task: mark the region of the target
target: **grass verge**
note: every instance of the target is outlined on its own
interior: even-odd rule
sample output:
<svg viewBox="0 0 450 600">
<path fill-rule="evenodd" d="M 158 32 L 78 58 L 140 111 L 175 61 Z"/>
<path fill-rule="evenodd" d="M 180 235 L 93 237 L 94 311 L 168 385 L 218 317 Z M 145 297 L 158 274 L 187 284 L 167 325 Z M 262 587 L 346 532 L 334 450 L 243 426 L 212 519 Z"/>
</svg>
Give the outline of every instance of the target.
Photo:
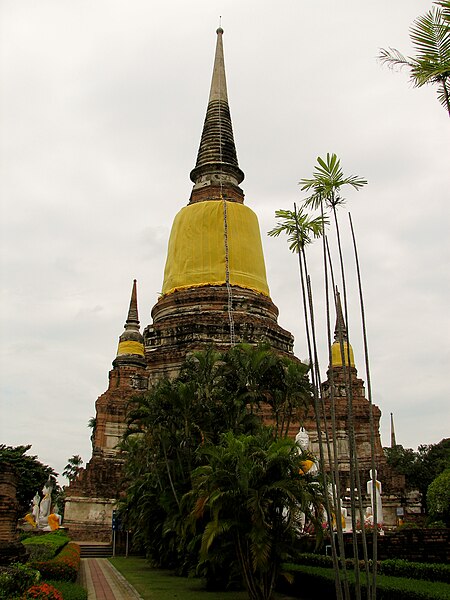
<svg viewBox="0 0 450 600">
<path fill-rule="evenodd" d="M 109 559 L 111 563 L 127 580 L 145 600 L 189 600 L 248 600 L 246 591 L 239 592 L 233 591 L 228 592 L 208 591 L 204 589 L 203 582 L 199 579 L 176 577 L 171 571 L 153 569 L 144 558 L 133 557 L 118 557 Z M 278 593 L 275 597 L 276 600 L 293 600 L 292 598 Z"/>
</svg>

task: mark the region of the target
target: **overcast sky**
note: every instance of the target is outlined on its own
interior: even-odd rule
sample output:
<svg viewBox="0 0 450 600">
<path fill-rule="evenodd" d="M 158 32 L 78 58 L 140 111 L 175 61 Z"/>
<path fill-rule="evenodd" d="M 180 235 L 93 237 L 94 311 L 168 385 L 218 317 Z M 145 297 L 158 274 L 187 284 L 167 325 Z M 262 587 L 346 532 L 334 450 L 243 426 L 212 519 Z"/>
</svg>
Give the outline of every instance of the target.
<svg viewBox="0 0 450 600">
<path fill-rule="evenodd" d="M 345 173 L 363 176 L 370 182 L 360 193 L 348 192 L 346 206 L 340 212 L 346 247 L 349 239 L 347 213 L 350 209 L 358 240 L 365 295 L 374 402 L 382 409 L 382 445 L 389 445 L 389 413 L 394 412 L 397 442 L 409 447 L 438 442 L 450 434 L 449 333 L 449 156 L 450 122 L 432 87 L 413 89 L 406 75 L 381 67 L 375 58 L 380 47 L 394 46 L 411 55 L 408 29 L 414 19 L 432 6 L 424 0 L 342 0 L 204 0 L 155 2 L 148 0 L 4 0 L 0 5 L 0 128 L 1 258 L 0 332 L 1 444 L 32 444 L 31 452 L 61 473 L 68 457 L 79 453 L 86 462 L 90 457 L 88 419 L 95 414 L 95 400 L 105 389 L 127 311 L 133 278 L 137 278 L 141 326 L 146 326 L 161 287 L 169 232 L 175 214 L 187 203 L 192 185 L 188 174 L 194 166 L 207 104 L 219 14 L 222 18 L 229 99 L 246 202 L 259 216 L 271 296 L 280 311 L 279 323 L 294 334 L 298 358 L 307 357 L 296 258 L 290 254 L 285 240 L 268 238 L 265 233 L 275 225 L 274 211 L 302 201 L 298 180 L 311 176 L 317 156 L 337 152 Z M 351 304 L 349 327 L 360 377 L 366 379 L 355 291 L 352 254 L 347 252 Z M 326 362 L 319 244 L 311 249 L 310 261 L 316 299 L 323 372 Z"/>
</svg>

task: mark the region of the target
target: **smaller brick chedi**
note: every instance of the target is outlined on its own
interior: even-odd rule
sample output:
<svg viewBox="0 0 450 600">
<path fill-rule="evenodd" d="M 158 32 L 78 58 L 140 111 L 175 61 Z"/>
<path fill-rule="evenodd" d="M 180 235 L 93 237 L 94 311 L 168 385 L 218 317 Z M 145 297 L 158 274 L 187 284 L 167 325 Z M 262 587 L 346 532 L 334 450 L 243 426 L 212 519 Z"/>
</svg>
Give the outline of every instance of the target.
<svg viewBox="0 0 450 600">
<path fill-rule="evenodd" d="M 85 540 L 110 541 L 111 527 L 112 511 L 116 503 L 122 484 L 122 471 L 123 463 L 118 446 L 125 429 L 129 398 L 140 390 L 147 388 L 147 380 L 143 338 L 140 332 L 138 315 L 136 282 L 134 280 L 129 309 L 124 331 L 120 337 L 116 357 L 113 362 L 113 368 L 109 373 L 109 388 L 97 399 L 95 423 L 92 436 L 92 458 L 66 490 L 65 515 L 64 523 L 70 530 L 72 537 Z"/>
<path fill-rule="evenodd" d="M 327 430 L 331 443 L 332 454 L 335 445 L 340 476 L 341 489 L 343 493 L 350 485 L 350 459 L 349 436 L 349 396 L 351 396 L 355 438 L 355 451 L 358 461 L 358 466 L 364 485 L 369 476 L 369 472 L 372 467 L 372 458 L 370 422 L 370 410 L 372 414 L 374 433 L 374 457 L 377 470 L 385 468 L 386 463 L 379 433 L 379 424 L 381 412 L 377 406 L 371 405 L 365 395 L 364 383 L 357 375 L 353 349 L 348 339 L 347 330 L 342 311 L 339 292 L 336 292 L 336 322 L 334 336 L 334 341 L 331 347 L 331 361 L 327 373 L 327 378 L 322 384 L 322 395 L 324 402 L 325 420 L 322 415 L 320 426 L 323 436 L 325 462 L 328 462 L 327 448 L 325 444 L 325 434 Z M 316 423 L 312 408 L 304 425 L 310 434 L 311 448 L 315 455 L 319 456 L 319 443 Z M 332 428 L 332 406 L 334 407 L 335 421 L 335 432 Z"/>
<path fill-rule="evenodd" d="M 222 41 L 223 30 L 219 28 L 208 104 L 196 164 L 190 175 L 194 185 L 188 203 L 175 217 L 169 241 L 161 296 L 152 310 L 152 322 L 141 335 L 139 327 L 136 282 L 134 282 L 128 315 L 109 377 L 108 390 L 97 399 L 92 459 L 66 490 L 65 521 L 73 536 L 83 539 L 110 540 L 112 511 L 119 495 L 123 460 L 117 447 L 125 428 L 128 402 L 133 395 L 148 388 L 151 383 L 162 376 L 175 376 L 189 353 L 212 345 L 223 350 L 238 342 L 267 343 L 278 353 L 293 356 L 293 336 L 277 324 L 278 310 L 270 298 L 258 220 L 254 212 L 244 204 L 244 193 L 240 186 L 245 175 L 239 168 L 228 101 Z"/>
</svg>

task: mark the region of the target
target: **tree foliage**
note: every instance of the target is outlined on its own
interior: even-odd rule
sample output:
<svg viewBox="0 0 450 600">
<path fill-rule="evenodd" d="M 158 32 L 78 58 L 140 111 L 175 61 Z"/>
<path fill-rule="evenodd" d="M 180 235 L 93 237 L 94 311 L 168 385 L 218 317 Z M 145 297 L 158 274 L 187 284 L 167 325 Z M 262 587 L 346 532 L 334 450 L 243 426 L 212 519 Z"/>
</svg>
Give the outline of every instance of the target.
<svg viewBox="0 0 450 600">
<path fill-rule="evenodd" d="M 450 527 L 450 469 L 447 469 L 435 478 L 428 487 L 427 494 L 427 502 L 428 510 L 431 516 L 444 522 L 447 527 Z"/>
<path fill-rule="evenodd" d="M 305 206 L 309 206 L 314 209 L 320 208 L 322 202 L 334 211 L 340 205 L 345 204 L 345 199 L 341 193 L 341 188 L 349 186 L 353 188 L 357 191 L 367 184 L 367 180 L 355 175 L 345 176 L 342 169 L 340 160 L 335 153 L 327 153 L 326 159 L 317 156 L 317 165 L 314 167 L 313 178 L 304 178 L 300 180 L 301 191 L 313 192 L 305 201 Z"/>
<path fill-rule="evenodd" d="M 40 491 L 46 482 L 50 479 L 55 485 L 58 474 L 51 467 L 40 462 L 36 456 L 27 455 L 26 453 L 31 449 L 31 445 L 25 445 L 13 447 L 0 444 L 0 469 L 3 463 L 11 463 L 14 467 L 17 473 L 18 478 L 17 491 L 16 493 L 20 508 L 19 509 L 21 515 L 25 515 L 29 511 L 31 502 L 36 492 Z"/>
<path fill-rule="evenodd" d="M 433 6 L 428 12 L 416 19 L 410 29 L 410 39 L 416 52 L 416 56 L 406 57 L 396 48 L 381 49 L 378 57 L 381 63 L 393 68 L 396 67 L 409 69 L 410 79 L 415 87 L 420 87 L 426 84 L 433 84 L 437 86 L 439 102 L 444 106 L 450 117 L 450 2 L 446 1 L 434 2 L 438 6 Z"/>
<path fill-rule="evenodd" d="M 406 488 L 409 490 L 416 489 L 421 492 L 423 509 L 427 510 L 427 492 L 430 485 L 435 478 L 447 469 L 450 469 L 450 438 L 445 438 L 436 444 L 424 445 L 420 445 L 416 451 L 397 445 L 391 448 L 384 448 L 385 455 L 388 463 L 396 472 L 405 475 Z"/>
<path fill-rule="evenodd" d="M 65 467 L 62 474 L 71 482 L 76 478 L 78 474 L 82 469 L 83 461 L 80 455 L 74 455 L 68 459 L 68 462 Z"/>
<path fill-rule="evenodd" d="M 303 475 L 302 466 L 303 457 L 294 441 L 287 438 L 275 439 L 267 428 L 256 435 L 236 435 L 232 432 L 223 433 L 220 445 L 208 445 L 200 450 L 205 463 L 192 472 L 192 489 L 185 497 L 191 507 L 191 516 L 195 521 L 203 520 L 203 532 L 201 542 L 201 558 L 206 560 L 212 547 L 224 537 L 232 538 L 235 551 L 246 588 L 251 600 L 266 600 L 271 598 L 282 559 L 288 557 L 294 544 L 293 535 L 303 512 L 317 521 L 323 499 L 309 478 Z"/>
<path fill-rule="evenodd" d="M 309 406 L 311 395 L 306 366 L 299 362 L 278 356 L 265 346 L 244 345 L 237 345 L 224 354 L 212 349 L 191 354 L 175 380 L 161 379 L 148 393 L 135 397 L 129 411 L 128 427 L 122 445 L 126 453 L 126 495 L 121 504 L 122 518 L 134 532 L 134 538 L 144 549 L 155 565 L 176 569 L 180 573 L 199 572 L 211 582 L 219 577 L 235 579 L 236 565 L 233 534 L 226 532 L 199 557 L 205 529 L 210 521 L 206 513 L 192 520 L 193 482 L 200 472 L 199 468 L 208 466 L 214 459 L 216 449 L 225 448 L 232 438 L 251 436 L 253 446 L 261 443 L 260 453 L 269 452 L 269 441 L 285 440 L 293 418 L 297 423 Z M 262 422 L 262 413 L 272 419 L 273 425 L 268 431 Z M 249 459 L 243 458 L 242 469 L 250 466 Z M 248 473 L 247 479 L 254 476 Z"/>
<path fill-rule="evenodd" d="M 313 239 L 321 237 L 324 231 L 324 225 L 328 224 L 327 218 L 318 217 L 312 218 L 302 207 L 293 211 L 281 209 L 275 212 L 275 216 L 279 224 L 269 231 L 268 235 L 272 237 L 278 237 L 281 233 L 285 233 L 288 237 L 289 249 L 293 252 L 298 253 L 307 245 L 311 243 Z"/>
</svg>

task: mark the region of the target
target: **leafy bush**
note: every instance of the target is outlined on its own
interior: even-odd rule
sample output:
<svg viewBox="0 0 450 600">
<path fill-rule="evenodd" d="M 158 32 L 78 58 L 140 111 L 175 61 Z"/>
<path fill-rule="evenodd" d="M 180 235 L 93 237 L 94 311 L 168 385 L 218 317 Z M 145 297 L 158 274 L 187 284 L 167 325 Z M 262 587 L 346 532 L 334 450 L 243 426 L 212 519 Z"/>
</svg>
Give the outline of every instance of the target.
<svg viewBox="0 0 450 600">
<path fill-rule="evenodd" d="M 380 574 L 390 575 L 407 578 L 450 583 L 450 565 L 445 564 L 425 563 L 412 562 L 400 559 L 390 559 L 382 561 L 379 565 L 379 570 Z"/>
<path fill-rule="evenodd" d="M 6 567 L 0 567 L 0 600 L 9 600 L 24 593 L 31 585 L 38 583 L 40 579 L 40 575 L 38 571 L 20 563 L 16 563 Z"/>
<path fill-rule="evenodd" d="M 43 561 L 51 559 L 55 556 L 55 549 L 51 545 L 45 544 L 27 544 L 26 546 L 29 556 L 28 561 Z"/>
<path fill-rule="evenodd" d="M 427 520 L 426 527 L 430 529 L 445 529 L 446 527 L 445 523 L 441 520 Z"/>
<path fill-rule="evenodd" d="M 33 586 L 27 590 L 25 594 L 23 595 L 22 600 L 30 600 L 34 599 L 45 600 L 64 600 L 64 598 L 61 594 L 56 588 L 51 585 L 47 583 L 43 583 L 38 585 Z"/>
<path fill-rule="evenodd" d="M 74 582 L 77 576 L 80 564 L 80 547 L 76 544 L 71 542 L 66 545 L 56 557 L 47 561 L 33 561 L 29 563 L 33 568 L 38 569 L 44 579 L 50 579 L 68 581 Z"/>
<path fill-rule="evenodd" d="M 86 590 L 80 585 L 75 583 L 66 581 L 61 581 L 49 580 L 46 582 L 50 584 L 60 592 L 65 600 L 87 600 L 88 594 Z"/>
<path fill-rule="evenodd" d="M 420 580 L 435 581 L 450 583 L 450 565 L 437 563 L 423 563 L 413 562 L 401 559 L 386 559 L 388 560 L 379 561 L 377 569 L 380 574 L 398 577 L 403 577 Z M 296 564 L 331 568 L 333 564 L 331 557 L 312 553 L 303 553 L 296 556 Z M 351 570 L 355 567 L 353 559 L 346 559 L 346 567 Z M 360 561 L 360 571 L 365 570 L 364 561 Z M 372 561 L 369 561 L 371 567 Z"/>
<path fill-rule="evenodd" d="M 43 535 L 32 535 L 22 540 L 22 542 L 33 557 L 34 548 L 37 546 L 46 548 L 46 550 L 41 552 L 47 552 L 51 555 L 45 558 L 51 558 L 68 543 L 70 539 L 64 531 L 56 531 Z"/>
<path fill-rule="evenodd" d="M 415 530 L 422 529 L 422 524 L 418 522 L 405 522 L 400 525 L 399 525 L 397 529 L 398 531 L 407 530 Z"/>
<path fill-rule="evenodd" d="M 298 564 L 316 566 L 329 567 L 333 567 L 333 561 L 331 557 L 319 554 L 311 553 L 303 553 L 296 556 L 296 563 Z"/>
<path fill-rule="evenodd" d="M 378 575 L 377 580 L 377 600 L 448 600 L 450 596 L 450 585 L 446 583 L 424 581 L 384 575 Z M 334 574 L 332 569 L 322 567 L 302 565 L 285 565 L 285 569 L 294 576 L 292 588 L 283 586 L 284 590 L 290 593 L 295 589 L 301 589 L 303 594 L 312 594 L 316 597 L 326 597 L 334 595 Z M 352 597 L 354 597 L 354 572 L 347 572 Z M 361 585 L 363 592 L 365 588 L 365 575 L 361 573 Z"/>
</svg>

